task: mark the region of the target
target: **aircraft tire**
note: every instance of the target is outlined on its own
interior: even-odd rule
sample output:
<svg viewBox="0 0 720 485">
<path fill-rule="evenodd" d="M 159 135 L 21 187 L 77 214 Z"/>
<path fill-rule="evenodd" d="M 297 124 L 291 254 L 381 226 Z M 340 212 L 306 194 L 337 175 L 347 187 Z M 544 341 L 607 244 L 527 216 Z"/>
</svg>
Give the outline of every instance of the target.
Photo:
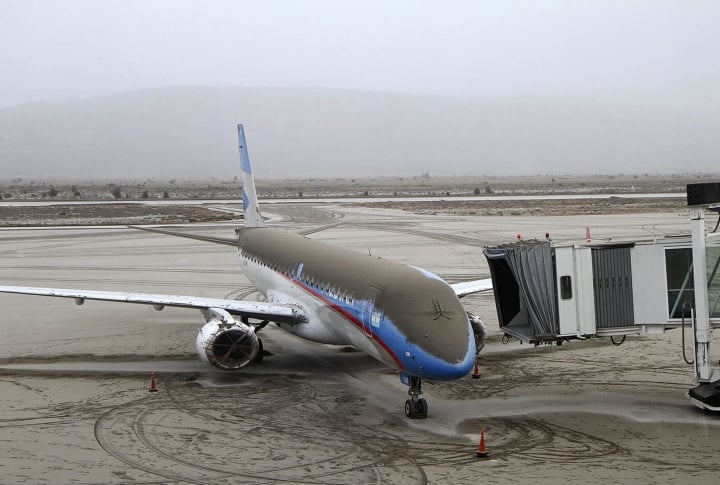
<svg viewBox="0 0 720 485">
<path fill-rule="evenodd" d="M 409 399 L 405 401 L 405 413 L 406 417 L 410 418 L 414 418 L 415 412 L 415 408 L 414 404 L 412 400 Z"/>
<path fill-rule="evenodd" d="M 418 417 L 426 418 L 427 417 L 428 409 L 427 401 L 423 398 L 422 398 L 417 401 L 416 409 L 416 413 Z"/>
<path fill-rule="evenodd" d="M 264 354 L 264 350 L 263 346 L 262 339 L 258 338 L 258 343 L 259 345 L 258 352 L 255 358 L 253 359 L 253 363 L 261 363 L 263 360 Z"/>
</svg>

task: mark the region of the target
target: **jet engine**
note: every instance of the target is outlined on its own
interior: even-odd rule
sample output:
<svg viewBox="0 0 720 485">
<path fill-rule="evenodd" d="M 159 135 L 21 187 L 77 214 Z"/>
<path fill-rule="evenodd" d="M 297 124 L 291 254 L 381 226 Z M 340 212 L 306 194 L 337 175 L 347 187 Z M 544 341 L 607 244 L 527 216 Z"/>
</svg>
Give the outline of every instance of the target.
<svg viewBox="0 0 720 485">
<path fill-rule="evenodd" d="M 229 313 L 221 309 L 208 309 L 203 312 L 208 322 L 200 330 L 196 339 L 196 346 L 199 357 L 204 361 L 215 367 L 225 370 L 234 370 L 239 369 L 254 361 L 258 355 L 260 348 L 259 339 L 255 333 L 254 328 L 241 322 L 236 322 Z"/>
<path fill-rule="evenodd" d="M 476 354 L 479 354 L 484 347 L 486 338 L 486 329 L 484 324 L 480 317 L 470 312 L 467 312 L 468 318 L 472 327 L 473 332 L 475 340 L 476 348 Z"/>
</svg>

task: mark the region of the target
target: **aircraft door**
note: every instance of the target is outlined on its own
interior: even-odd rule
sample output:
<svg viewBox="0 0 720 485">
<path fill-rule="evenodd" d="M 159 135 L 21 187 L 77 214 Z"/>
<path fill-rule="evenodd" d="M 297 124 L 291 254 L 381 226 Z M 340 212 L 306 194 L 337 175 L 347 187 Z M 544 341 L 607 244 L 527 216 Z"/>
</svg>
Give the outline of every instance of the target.
<svg viewBox="0 0 720 485">
<path fill-rule="evenodd" d="M 378 329 L 383 318 L 383 311 L 375 306 L 376 299 L 383 290 L 379 287 L 371 284 L 369 288 L 370 297 L 362 303 L 362 324 L 364 333 L 368 337 L 373 337 L 374 328 Z"/>
</svg>

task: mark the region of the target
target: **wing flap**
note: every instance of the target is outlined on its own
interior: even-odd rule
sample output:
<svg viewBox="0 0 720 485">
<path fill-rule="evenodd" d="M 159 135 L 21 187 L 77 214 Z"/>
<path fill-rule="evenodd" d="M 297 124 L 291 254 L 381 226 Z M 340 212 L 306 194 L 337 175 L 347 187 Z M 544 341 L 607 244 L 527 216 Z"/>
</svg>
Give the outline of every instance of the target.
<svg viewBox="0 0 720 485">
<path fill-rule="evenodd" d="M 75 299 L 77 303 L 81 304 L 86 300 L 92 300 L 142 304 L 158 306 L 168 306 L 200 309 L 219 308 L 240 316 L 257 319 L 269 320 L 281 323 L 300 323 L 306 320 L 304 313 L 296 308 L 259 302 L 189 296 L 169 295 L 142 293 L 103 291 L 11 286 L 0 286 L 0 293 L 8 293 L 57 297 Z"/>
<path fill-rule="evenodd" d="M 470 294 L 492 290 L 492 279 L 490 278 L 477 280 L 450 284 L 458 297 L 461 298 Z"/>
</svg>

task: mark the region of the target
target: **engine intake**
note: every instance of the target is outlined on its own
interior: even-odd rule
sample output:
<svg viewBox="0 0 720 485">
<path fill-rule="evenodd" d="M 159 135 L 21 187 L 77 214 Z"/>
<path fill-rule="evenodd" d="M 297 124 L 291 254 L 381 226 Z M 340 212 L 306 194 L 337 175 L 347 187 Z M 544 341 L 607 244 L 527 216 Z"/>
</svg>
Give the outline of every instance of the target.
<svg viewBox="0 0 720 485">
<path fill-rule="evenodd" d="M 476 354 L 479 354 L 482 349 L 484 348 L 486 339 L 486 328 L 483 322 L 480 317 L 470 312 L 467 312 L 468 318 L 472 327 L 473 332 L 476 346 Z"/>
<path fill-rule="evenodd" d="M 207 311 L 205 316 L 208 321 L 199 331 L 196 341 L 196 346 L 199 357 L 204 361 L 215 367 L 225 370 L 234 370 L 239 369 L 249 364 L 257 357 L 260 347 L 259 341 L 252 327 L 241 322 L 237 322 L 224 310 L 211 309 Z"/>
</svg>

